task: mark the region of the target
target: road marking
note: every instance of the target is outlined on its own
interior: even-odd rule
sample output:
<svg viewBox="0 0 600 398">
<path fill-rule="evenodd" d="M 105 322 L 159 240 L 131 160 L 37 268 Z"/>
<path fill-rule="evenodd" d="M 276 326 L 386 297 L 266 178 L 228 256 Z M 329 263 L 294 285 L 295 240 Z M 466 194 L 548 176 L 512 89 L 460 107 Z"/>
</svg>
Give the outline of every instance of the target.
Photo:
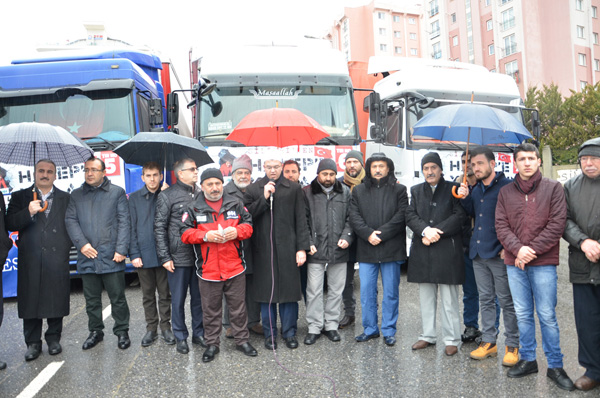
<svg viewBox="0 0 600 398">
<path fill-rule="evenodd" d="M 108 316 L 112 315 L 111 314 L 111 305 L 109 305 L 102 311 L 103 320 L 106 320 Z"/>
<path fill-rule="evenodd" d="M 34 397 L 63 365 L 64 361 L 59 362 L 53 362 L 47 365 L 47 366 L 16 398 L 30 398 Z"/>
</svg>

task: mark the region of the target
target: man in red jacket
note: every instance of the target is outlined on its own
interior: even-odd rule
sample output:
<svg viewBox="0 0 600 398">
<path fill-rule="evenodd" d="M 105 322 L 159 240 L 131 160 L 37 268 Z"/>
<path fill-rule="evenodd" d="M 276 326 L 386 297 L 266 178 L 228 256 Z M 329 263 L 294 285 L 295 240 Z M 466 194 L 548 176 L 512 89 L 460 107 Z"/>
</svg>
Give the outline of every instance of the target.
<svg viewBox="0 0 600 398">
<path fill-rule="evenodd" d="M 560 345 L 559 329 L 555 309 L 557 302 L 557 274 L 556 267 L 559 262 L 559 243 L 565 227 L 567 211 L 564 192 L 560 183 L 542 177 L 540 170 L 541 161 L 538 150 L 533 144 L 526 143 L 518 146 L 513 154 L 518 172 L 513 183 L 505 186 L 500 190 L 496 210 L 496 228 L 497 236 L 505 250 L 504 261 L 507 267 L 508 280 L 514 303 L 520 337 L 520 361 L 506 373 L 508 377 L 517 378 L 537 372 L 534 306 L 538 315 L 542 336 L 542 342 L 548 365 L 547 376 L 555 382 L 558 387 L 570 391 L 574 389 L 573 383 L 564 370 Z"/>
<path fill-rule="evenodd" d="M 203 362 L 211 362 L 219 352 L 222 312 L 222 296 L 225 295 L 229 308 L 230 322 L 237 348 L 248 356 L 257 356 L 257 351 L 249 344 L 249 332 L 247 328 L 247 315 L 245 301 L 245 268 L 240 241 L 249 238 L 252 234 L 251 216 L 238 198 L 223 193 L 223 174 L 217 169 L 206 169 L 201 176 L 202 193 L 183 215 L 182 241 L 187 244 L 193 244 L 196 257 L 196 266 L 202 302 L 203 318 L 207 348 L 202 357 Z"/>
</svg>

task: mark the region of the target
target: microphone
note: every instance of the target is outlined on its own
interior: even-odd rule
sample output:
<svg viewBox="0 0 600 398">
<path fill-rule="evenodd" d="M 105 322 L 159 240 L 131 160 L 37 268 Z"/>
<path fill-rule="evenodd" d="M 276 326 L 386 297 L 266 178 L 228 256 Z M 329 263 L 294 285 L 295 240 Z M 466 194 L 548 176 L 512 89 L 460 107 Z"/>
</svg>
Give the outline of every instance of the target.
<svg viewBox="0 0 600 398">
<path fill-rule="evenodd" d="M 270 208 L 272 211 L 273 205 L 274 192 L 271 192 L 270 197 Z M 272 182 L 274 184 L 276 183 L 274 179 L 270 179 L 269 182 L 270 183 Z"/>
</svg>

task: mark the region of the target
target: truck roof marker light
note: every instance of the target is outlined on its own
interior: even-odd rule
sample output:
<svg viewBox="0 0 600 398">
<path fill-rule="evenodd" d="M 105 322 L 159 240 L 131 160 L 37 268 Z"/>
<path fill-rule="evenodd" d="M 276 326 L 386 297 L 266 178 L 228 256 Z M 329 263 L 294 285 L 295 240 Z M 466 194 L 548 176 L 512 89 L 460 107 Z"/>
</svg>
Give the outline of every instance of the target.
<svg viewBox="0 0 600 398">
<path fill-rule="evenodd" d="M 119 65 L 117 64 L 113 65 L 111 65 L 111 69 L 119 69 Z"/>
</svg>

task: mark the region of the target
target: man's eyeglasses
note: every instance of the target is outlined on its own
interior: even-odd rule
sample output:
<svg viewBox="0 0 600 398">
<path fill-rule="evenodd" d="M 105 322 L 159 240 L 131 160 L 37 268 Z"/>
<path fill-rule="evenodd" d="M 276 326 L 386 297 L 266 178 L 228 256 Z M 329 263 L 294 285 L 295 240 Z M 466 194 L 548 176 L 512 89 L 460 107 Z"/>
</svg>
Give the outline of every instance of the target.
<svg viewBox="0 0 600 398">
<path fill-rule="evenodd" d="M 92 168 L 91 169 L 89 168 L 85 168 L 84 171 L 86 173 L 91 173 L 89 172 L 96 173 L 104 171 L 104 170 Z"/>
<path fill-rule="evenodd" d="M 190 168 L 181 169 L 181 171 L 187 171 L 198 172 L 198 168 L 194 167 L 190 167 Z"/>
<path fill-rule="evenodd" d="M 265 170 L 277 170 L 281 168 L 281 165 L 278 165 L 274 166 L 264 166 Z"/>
</svg>

